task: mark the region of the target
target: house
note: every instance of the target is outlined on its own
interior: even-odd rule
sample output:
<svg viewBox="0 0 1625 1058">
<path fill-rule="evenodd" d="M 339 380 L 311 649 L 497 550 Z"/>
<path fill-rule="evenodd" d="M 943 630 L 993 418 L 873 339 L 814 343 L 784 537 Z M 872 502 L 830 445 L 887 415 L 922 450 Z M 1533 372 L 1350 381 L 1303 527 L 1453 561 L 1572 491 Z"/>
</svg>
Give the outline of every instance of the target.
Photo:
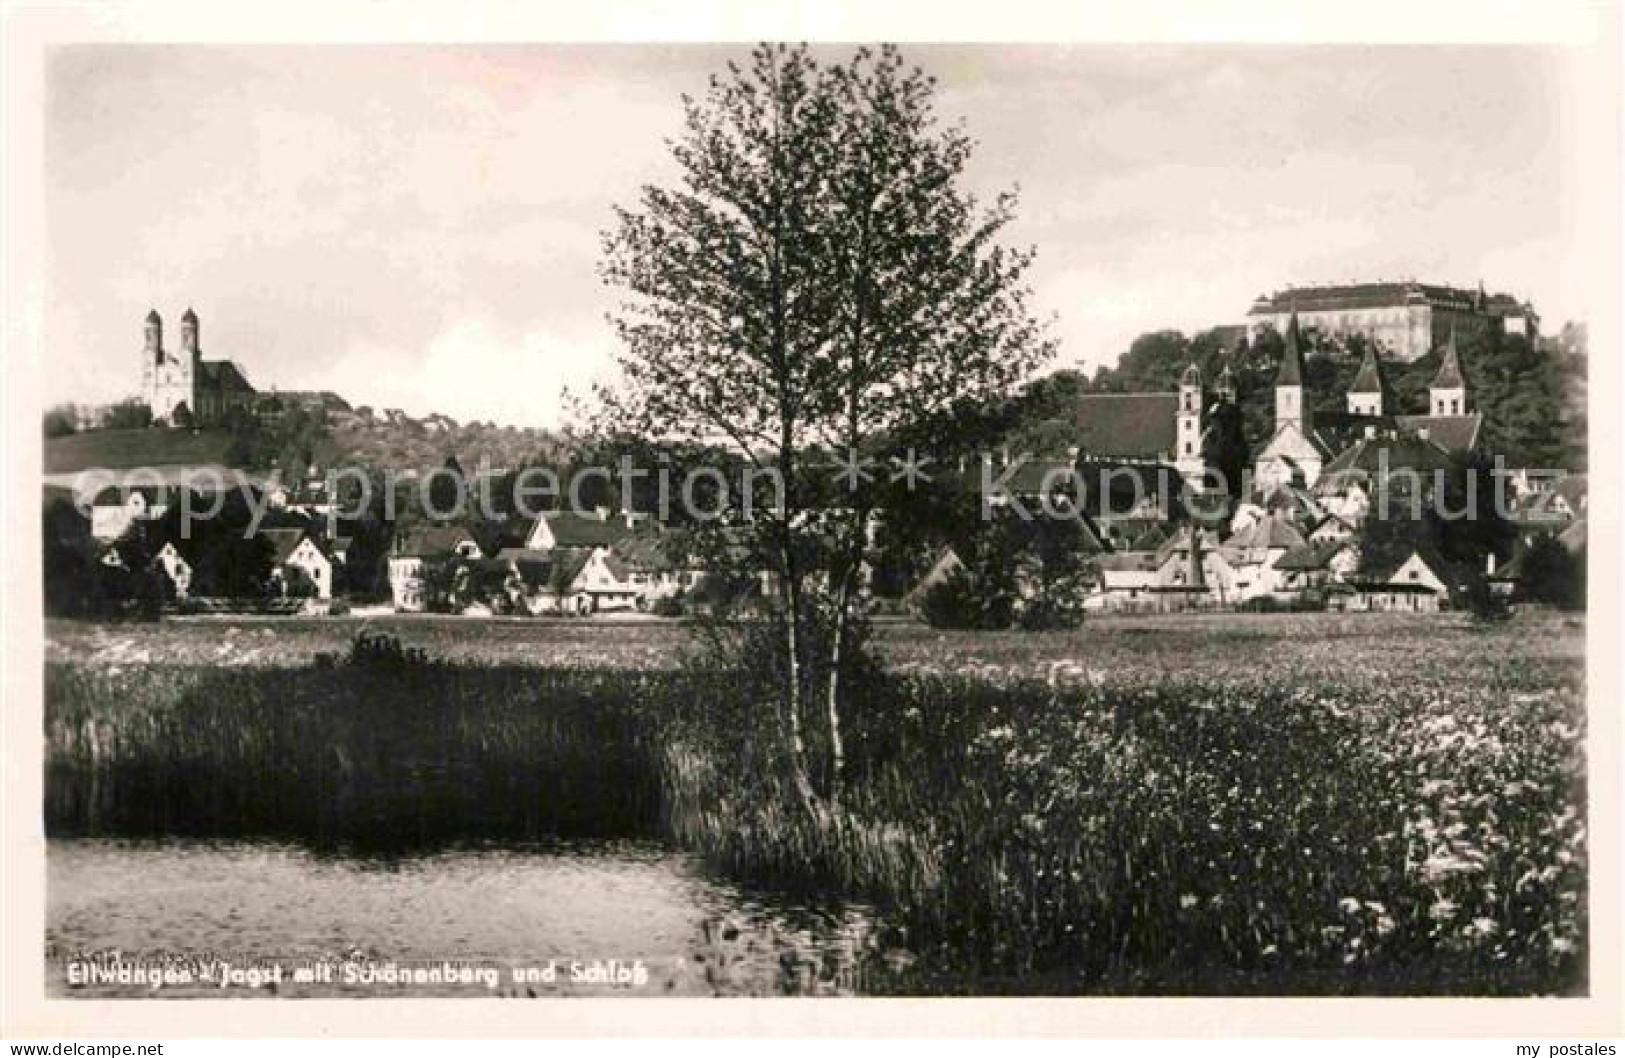
<svg viewBox="0 0 1625 1058">
<path fill-rule="evenodd" d="M 91 532 L 95 539 L 109 541 L 121 538 L 134 522 L 160 519 L 176 501 L 176 489 L 165 485 L 148 485 L 126 486 L 108 485 L 97 492 L 92 501 Z"/>
<path fill-rule="evenodd" d="M 1389 502 L 1402 505 L 1417 487 L 1425 497 L 1451 468 L 1451 454 L 1427 436 L 1397 432 L 1381 433 L 1372 425 L 1365 435 L 1340 453 L 1326 465 L 1313 490 L 1314 497 L 1322 509 L 1357 525 L 1363 520 L 1373 503 Z"/>
<path fill-rule="evenodd" d="M 1420 552 L 1412 552 L 1399 564 L 1387 568 L 1363 569 L 1345 578 L 1346 591 L 1332 595 L 1328 604 L 1334 608 L 1357 612 L 1438 612 L 1448 606 L 1449 590 L 1444 576 L 1445 566 L 1437 557 L 1427 558 Z"/>
<path fill-rule="evenodd" d="M 1338 515 L 1327 513 L 1311 524 L 1307 539 L 1310 544 L 1322 544 L 1347 541 L 1354 535 L 1355 527 L 1350 521 Z"/>
<path fill-rule="evenodd" d="M 1127 611 L 1152 608 L 1154 590 L 1160 582 L 1155 553 L 1144 551 L 1120 551 L 1099 556 L 1096 560 L 1097 580 L 1094 590 L 1084 600 L 1084 609 L 1094 611 Z"/>
<path fill-rule="evenodd" d="M 166 541 L 146 562 L 147 567 L 156 569 L 166 576 L 176 598 L 185 598 L 189 594 L 193 573 L 193 564 L 183 553 L 175 541 Z M 121 540 L 115 542 L 101 554 L 102 565 L 119 569 L 132 570 L 142 561 L 136 557 L 141 551 L 140 545 Z"/>
<path fill-rule="evenodd" d="M 1273 567 L 1282 591 L 1302 593 L 1307 590 L 1322 589 L 1345 581 L 1357 571 L 1359 560 L 1358 549 L 1349 538 L 1335 539 L 1311 540 L 1288 551 L 1276 560 Z"/>
<path fill-rule="evenodd" d="M 1234 536 L 1225 542 L 1222 551 L 1232 571 L 1233 601 L 1243 602 L 1259 597 L 1280 595 L 1289 591 L 1286 572 L 1278 568 L 1279 560 L 1296 548 L 1303 546 L 1306 542 L 1303 536 L 1288 519 L 1277 515 L 1260 520 L 1245 533 Z"/>
<path fill-rule="evenodd" d="M 591 513 L 568 511 L 548 512 L 530 519 L 524 531 L 523 547 L 536 551 L 548 551 L 555 548 L 578 549 L 591 549 L 611 547 L 634 530 L 628 518 L 611 518 L 607 508 Z"/>
<path fill-rule="evenodd" d="M 172 585 L 177 598 L 187 598 L 191 584 L 193 569 L 192 564 L 184 557 L 174 541 L 166 541 L 153 558 L 154 564 L 163 570 Z"/>
<path fill-rule="evenodd" d="M 396 536 L 388 561 L 388 574 L 393 604 L 397 611 L 420 612 L 426 608 L 425 575 L 429 564 L 454 558 L 469 559 L 485 558 L 485 554 L 476 538 L 467 526 L 454 523 L 424 523 Z"/>
<path fill-rule="evenodd" d="M 1154 555 L 1158 576 L 1157 592 L 1168 593 L 1162 601 L 1162 608 L 1173 609 L 1215 605 L 1234 601 L 1236 578 L 1236 571 L 1227 554 L 1216 546 L 1217 538 L 1198 527 L 1187 525 L 1174 534 Z"/>
<path fill-rule="evenodd" d="M 334 585 L 334 562 L 317 536 L 301 526 L 262 529 L 258 534 L 272 542 L 272 578 L 285 595 L 299 594 L 307 584 L 315 599 L 331 599 Z"/>
</svg>

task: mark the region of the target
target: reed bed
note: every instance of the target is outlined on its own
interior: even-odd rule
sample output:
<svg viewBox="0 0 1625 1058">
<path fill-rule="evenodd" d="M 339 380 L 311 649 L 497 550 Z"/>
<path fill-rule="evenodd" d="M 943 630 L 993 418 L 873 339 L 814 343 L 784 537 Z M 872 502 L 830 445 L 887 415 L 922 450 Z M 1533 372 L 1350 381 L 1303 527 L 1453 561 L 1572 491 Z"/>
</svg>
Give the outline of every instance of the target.
<svg viewBox="0 0 1625 1058">
<path fill-rule="evenodd" d="M 49 667 L 47 675 L 47 824 L 51 832 L 287 838 L 321 846 L 402 850 L 429 844 L 660 835 L 743 883 L 879 907 L 882 932 L 873 949 L 892 968 L 871 986 L 909 992 L 1567 995 L 1586 989 L 1585 715 L 1578 668 L 1547 651 L 1532 659 L 1514 635 L 1489 643 L 1452 631 L 1432 651 L 1296 647 L 1289 664 L 1266 665 L 1255 655 L 1185 671 L 1150 654 L 1104 671 L 1082 664 L 1036 679 L 1016 668 L 965 677 L 913 670 L 867 681 L 850 707 L 848 795 L 834 825 L 818 826 L 786 796 L 776 768 L 770 708 L 749 679 L 720 673 L 426 664 L 246 669 Z"/>
</svg>

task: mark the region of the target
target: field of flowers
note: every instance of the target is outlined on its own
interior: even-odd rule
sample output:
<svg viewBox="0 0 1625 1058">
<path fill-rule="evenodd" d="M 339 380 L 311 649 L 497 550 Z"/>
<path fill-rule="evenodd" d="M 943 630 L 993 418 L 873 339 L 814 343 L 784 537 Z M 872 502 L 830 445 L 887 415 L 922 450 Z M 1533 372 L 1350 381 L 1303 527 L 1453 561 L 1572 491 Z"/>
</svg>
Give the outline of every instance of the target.
<svg viewBox="0 0 1625 1058">
<path fill-rule="evenodd" d="M 831 833 L 786 810 L 752 727 L 762 716 L 745 684 L 670 670 L 681 626 L 399 622 L 402 639 L 461 661 L 396 678 L 301 662 L 278 651 L 341 652 L 345 642 L 324 623 L 245 622 L 227 639 L 218 624 L 180 622 L 142 629 L 52 628 L 57 660 L 47 668 L 48 822 L 66 833 L 109 826 L 164 833 L 183 806 L 196 833 L 234 834 L 246 827 L 312 843 L 383 830 L 427 841 L 540 836 L 568 821 L 571 834 L 659 833 L 749 885 L 798 886 L 871 902 L 885 911 L 887 951 L 908 954 L 881 988 L 909 992 L 1180 994 L 1567 994 L 1584 991 L 1587 929 L 1583 627 L 1557 616 L 1522 613 L 1512 624 L 1480 631 L 1459 617 L 1278 616 L 1124 619 L 1048 635 L 943 634 L 912 626 L 883 626 L 877 639 L 891 671 L 853 703 L 846 813 Z M 215 668 L 207 652 L 231 641 L 251 643 L 272 660 Z M 562 789 L 599 789 L 606 760 L 624 797 L 560 801 Z M 124 790 L 208 789 L 206 802 L 177 806 Z"/>
</svg>

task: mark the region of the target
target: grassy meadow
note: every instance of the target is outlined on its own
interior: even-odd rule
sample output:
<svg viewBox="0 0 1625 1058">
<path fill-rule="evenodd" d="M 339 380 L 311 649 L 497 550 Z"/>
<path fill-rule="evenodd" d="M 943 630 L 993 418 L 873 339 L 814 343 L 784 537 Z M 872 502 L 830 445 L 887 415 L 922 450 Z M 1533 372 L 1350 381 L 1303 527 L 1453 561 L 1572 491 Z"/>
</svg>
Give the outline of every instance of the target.
<svg viewBox="0 0 1625 1058">
<path fill-rule="evenodd" d="M 1096 619 L 1077 632 L 974 634 L 883 624 L 876 635 L 888 675 L 864 684 L 850 708 L 848 801 L 837 827 L 822 832 L 787 807 L 765 743 L 770 708 L 747 680 L 674 666 L 687 630 L 660 622 L 480 621 L 433 619 L 175 621 L 153 626 L 50 625 L 46 689 L 48 832 L 291 838 L 317 847 L 409 849 L 449 843 L 656 836 L 697 853 L 739 882 L 867 900 L 884 911 L 890 990 L 927 993 L 1262 994 L 1565 994 L 1585 990 L 1586 883 L 1583 628 L 1571 619 L 1529 612 L 1484 631 L 1458 616 L 1280 615 Z M 342 660 L 360 628 L 390 632 L 424 657 Z"/>
</svg>

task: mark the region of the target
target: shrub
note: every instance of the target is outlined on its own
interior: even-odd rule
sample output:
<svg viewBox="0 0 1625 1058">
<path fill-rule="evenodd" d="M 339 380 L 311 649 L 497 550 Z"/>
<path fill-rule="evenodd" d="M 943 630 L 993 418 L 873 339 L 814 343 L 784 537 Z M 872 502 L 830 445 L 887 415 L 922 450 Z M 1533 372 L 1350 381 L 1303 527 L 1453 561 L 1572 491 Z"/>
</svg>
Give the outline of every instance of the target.
<svg viewBox="0 0 1625 1058">
<path fill-rule="evenodd" d="M 1014 601 L 1012 593 L 999 590 L 984 591 L 979 582 L 962 569 L 957 569 L 928 589 L 921 600 L 921 613 L 926 622 L 933 628 L 972 630 L 1002 630 L 1010 627 L 1014 616 Z"/>
<path fill-rule="evenodd" d="M 658 597 L 650 605 L 649 612 L 656 616 L 672 618 L 684 616 L 685 606 L 682 596 L 678 594 Z"/>
</svg>

